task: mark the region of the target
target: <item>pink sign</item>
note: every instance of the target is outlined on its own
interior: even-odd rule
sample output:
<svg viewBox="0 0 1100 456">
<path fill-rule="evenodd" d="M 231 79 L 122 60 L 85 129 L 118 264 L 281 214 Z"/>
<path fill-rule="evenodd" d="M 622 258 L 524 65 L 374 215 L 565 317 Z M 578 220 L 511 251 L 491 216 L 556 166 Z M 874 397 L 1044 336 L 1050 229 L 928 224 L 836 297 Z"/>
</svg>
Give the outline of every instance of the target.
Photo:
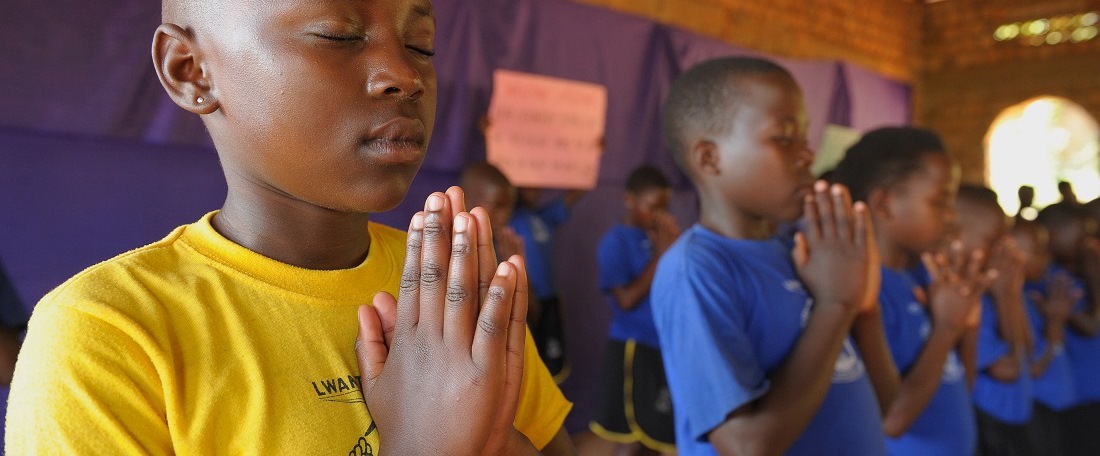
<svg viewBox="0 0 1100 456">
<path fill-rule="evenodd" d="M 497 69 L 494 74 L 494 87 L 489 110 L 489 127 L 486 133 L 488 161 L 499 168 L 514 185 L 526 187 L 591 189 L 596 185 L 606 118 L 607 90 L 601 85 Z"/>
</svg>

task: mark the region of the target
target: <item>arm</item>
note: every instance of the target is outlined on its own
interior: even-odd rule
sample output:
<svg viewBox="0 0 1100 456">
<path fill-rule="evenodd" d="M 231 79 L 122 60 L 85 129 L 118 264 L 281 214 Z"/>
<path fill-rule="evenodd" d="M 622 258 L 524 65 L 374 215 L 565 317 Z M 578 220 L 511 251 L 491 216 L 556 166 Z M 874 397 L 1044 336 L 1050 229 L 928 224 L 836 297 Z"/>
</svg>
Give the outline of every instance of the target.
<svg viewBox="0 0 1100 456">
<path fill-rule="evenodd" d="M 880 412 L 885 416 L 891 403 L 895 400 L 899 387 L 899 375 L 888 346 L 882 321 L 880 308 L 876 305 L 873 310 L 861 313 L 856 319 L 853 326 L 852 335 L 855 343 L 858 347 L 869 377 L 874 388 L 880 407 Z"/>
<path fill-rule="evenodd" d="M 843 306 L 826 304 L 815 307 L 801 337 L 790 355 L 771 377 L 771 387 L 761 399 L 736 410 L 725 421 L 708 435 L 709 441 L 721 455 L 780 454 L 797 439 L 816 414 L 829 389 L 835 363 L 855 315 Z"/>
<path fill-rule="evenodd" d="M 883 422 L 884 432 L 891 437 L 900 437 L 923 412 L 940 386 L 944 368 L 949 353 L 961 336 L 962 328 L 936 325 L 933 331 L 916 362 L 902 380 L 896 400 L 891 404 Z"/>
<path fill-rule="evenodd" d="M 978 328 L 976 327 L 969 327 L 963 334 L 957 347 L 960 359 L 965 369 L 965 374 L 967 381 L 968 389 L 972 391 L 977 378 L 978 368 L 977 354 Z"/>
<path fill-rule="evenodd" d="M 1058 322 L 1048 321 L 1044 333 L 1046 340 L 1045 346 L 1043 352 L 1031 362 L 1030 369 L 1030 375 L 1033 377 L 1039 377 L 1046 371 L 1050 363 L 1060 351 L 1064 343 L 1065 325 Z"/>
<path fill-rule="evenodd" d="M 1071 315 L 1068 321 L 1071 329 L 1080 334 L 1087 337 L 1095 336 L 1100 330 L 1100 316 L 1089 310 L 1076 312 Z"/>
<path fill-rule="evenodd" d="M 546 447 L 542 450 L 541 454 L 548 456 L 576 456 L 576 450 L 564 427 L 562 427 Z"/>
<path fill-rule="evenodd" d="M 631 311 L 649 294 L 656 269 L 657 264 L 657 260 L 655 259 L 650 261 L 639 276 L 624 286 L 612 288 L 611 291 L 616 303 L 622 310 Z"/>
</svg>

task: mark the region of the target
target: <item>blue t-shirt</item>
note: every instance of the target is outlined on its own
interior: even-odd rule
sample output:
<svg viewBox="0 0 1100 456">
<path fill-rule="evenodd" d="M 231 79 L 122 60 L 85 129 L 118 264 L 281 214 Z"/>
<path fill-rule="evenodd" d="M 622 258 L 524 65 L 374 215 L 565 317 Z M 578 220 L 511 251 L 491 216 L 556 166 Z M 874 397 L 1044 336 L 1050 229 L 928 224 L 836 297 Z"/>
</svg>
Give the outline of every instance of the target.
<svg viewBox="0 0 1100 456">
<path fill-rule="evenodd" d="M 1100 403 L 1100 333 L 1090 337 L 1077 332 L 1071 325 L 1066 332 L 1065 346 L 1078 398 L 1078 403 L 1083 404 Z M 1085 311 L 1089 298 L 1087 294 L 1078 304 L 1074 311 L 1079 312 Z"/>
<path fill-rule="evenodd" d="M 768 241 L 747 241 L 726 238 L 695 224 L 661 258 L 652 289 L 654 316 L 658 329 L 667 378 L 675 406 L 676 442 L 682 456 L 715 455 L 716 451 L 705 436 L 727 420 L 728 415 L 768 393 L 770 375 L 780 368 L 795 346 L 812 311 L 813 301 L 797 276 L 787 245 L 776 239 Z M 794 455 L 884 455 L 885 442 L 877 400 L 858 352 L 849 338 L 836 362 L 831 386 L 818 412 L 787 453 Z"/>
<path fill-rule="evenodd" d="M 1056 411 L 1061 411 L 1069 408 L 1077 403 L 1077 397 L 1072 370 L 1069 358 L 1064 350 L 1060 350 L 1055 355 L 1044 372 L 1032 380 L 1035 400 Z M 1045 336 L 1045 319 L 1041 314 L 1033 301 L 1025 298 L 1028 316 L 1035 339 L 1034 357 L 1040 356 L 1047 348 L 1048 342 Z M 1025 283 L 1025 292 L 1029 294 L 1033 292 L 1046 293 L 1047 283 L 1059 270 L 1052 266 L 1042 281 Z M 1082 288 L 1080 284 L 1075 283 L 1075 287 Z"/>
<path fill-rule="evenodd" d="M 568 218 L 568 207 L 562 198 L 558 198 L 537 210 L 517 206 L 508 225 L 524 240 L 525 250 L 525 262 L 529 284 L 537 297 L 541 300 L 555 297 L 557 293 L 554 283 L 552 270 L 553 230 Z"/>
<path fill-rule="evenodd" d="M 600 288 L 607 298 L 613 312 L 613 316 L 609 331 L 609 339 L 623 341 L 632 339 L 642 344 L 657 349 L 659 344 L 650 303 L 650 295 L 646 294 L 633 310 L 627 311 L 619 307 L 611 290 L 628 284 L 640 276 L 652 259 L 653 249 L 649 239 L 643 229 L 619 224 L 612 227 L 601 239 L 598 249 L 598 258 L 600 274 Z"/>
<path fill-rule="evenodd" d="M 1032 412 L 1033 389 L 1028 367 L 1022 360 L 1018 379 L 1012 382 L 1003 382 L 992 377 L 987 369 L 1002 357 L 1011 354 L 1011 347 L 999 334 L 999 318 L 994 301 L 987 293 L 982 299 L 982 314 L 978 334 L 977 353 L 978 373 L 973 392 L 974 403 L 982 411 L 1003 422 L 1013 424 L 1025 424 L 1030 420 Z"/>
<path fill-rule="evenodd" d="M 905 434 L 895 439 L 887 438 L 887 447 L 889 455 L 952 455 L 969 456 L 974 454 L 977 442 L 977 430 L 964 370 L 955 350 L 951 350 L 943 369 L 940 386 L 926 407 Z M 917 362 L 932 331 L 932 321 L 926 307 L 919 302 L 914 292 L 919 286 L 909 272 L 901 272 L 883 267 L 879 298 L 887 341 L 894 361 L 903 376 L 910 371 Z"/>
</svg>

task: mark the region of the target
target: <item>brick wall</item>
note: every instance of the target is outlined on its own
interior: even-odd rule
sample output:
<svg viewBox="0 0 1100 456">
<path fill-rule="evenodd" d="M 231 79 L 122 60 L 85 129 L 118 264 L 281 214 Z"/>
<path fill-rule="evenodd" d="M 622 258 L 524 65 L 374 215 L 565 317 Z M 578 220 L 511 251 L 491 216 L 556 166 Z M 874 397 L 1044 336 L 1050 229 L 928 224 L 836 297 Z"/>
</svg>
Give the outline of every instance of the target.
<svg viewBox="0 0 1100 456">
<path fill-rule="evenodd" d="M 1100 38 L 1081 44 L 1031 46 L 1015 41 L 997 42 L 992 34 L 1000 24 L 1100 9 L 1100 0 L 947 0 L 926 5 L 919 2 L 897 0 L 573 0 L 649 18 L 734 44 L 773 54 L 795 57 L 835 59 L 851 62 L 914 85 L 914 122 L 940 131 L 950 151 L 960 159 L 967 182 L 984 180 L 984 137 L 996 115 L 1006 107 L 1043 94 L 1063 96 L 1080 104 L 1100 120 Z"/>
<path fill-rule="evenodd" d="M 919 64 L 919 51 L 920 5 L 900 0 L 597 0 L 574 0 L 582 3 L 608 8 L 653 19 L 659 22 L 680 27 L 739 46 L 782 56 L 844 60 L 866 67 L 886 76 L 903 81 L 913 81 Z"/>
<path fill-rule="evenodd" d="M 1005 108 L 1039 95 L 1062 96 L 1081 105 L 1095 117 L 1100 118 L 1100 38 L 1083 43 L 1034 46 L 1016 41 L 997 42 L 992 35 L 1000 24 L 1100 9 L 1100 1 L 1072 0 L 952 0 L 925 6 L 922 32 L 925 57 L 914 91 L 914 118 L 917 123 L 934 129 L 941 133 L 948 147 L 962 164 L 965 181 L 980 182 L 985 179 L 983 140 L 996 116 Z"/>
</svg>

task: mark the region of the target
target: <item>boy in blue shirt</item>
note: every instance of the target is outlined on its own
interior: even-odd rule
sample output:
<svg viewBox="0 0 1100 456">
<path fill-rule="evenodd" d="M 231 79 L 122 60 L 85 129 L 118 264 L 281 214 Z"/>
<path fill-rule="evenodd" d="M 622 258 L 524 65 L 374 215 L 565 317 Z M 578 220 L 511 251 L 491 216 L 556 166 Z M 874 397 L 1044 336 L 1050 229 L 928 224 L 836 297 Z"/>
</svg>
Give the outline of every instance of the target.
<svg viewBox="0 0 1100 456">
<path fill-rule="evenodd" d="M 565 343 L 563 309 L 554 279 L 552 258 L 554 230 L 568 219 L 570 209 L 586 192 L 582 190 L 570 190 L 542 205 L 542 189 L 522 187 L 517 189 L 517 198 L 514 210 L 507 226 L 523 241 L 528 278 L 534 299 L 528 313 L 528 321 L 540 354 L 554 378 L 560 385 L 569 375 L 569 366 L 565 351 Z"/>
<path fill-rule="evenodd" d="M 1075 385 L 1069 359 L 1064 350 L 1065 337 L 1068 318 L 1083 296 L 1083 287 L 1064 270 L 1051 263 L 1048 247 L 1048 233 L 1045 226 L 1026 220 L 1017 220 L 1012 231 L 1012 236 L 1016 244 L 1025 255 L 1025 288 L 1028 320 L 1031 332 L 1035 337 L 1035 346 L 1030 368 L 1033 384 L 1034 402 L 1032 419 L 1029 427 L 1034 454 L 1065 454 L 1065 436 L 1063 429 L 1066 413 L 1077 401 Z"/>
<path fill-rule="evenodd" d="M 967 185 L 961 187 L 957 199 L 959 238 L 965 248 L 990 251 L 990 266 L 998 275 L 982 299 L 982 307 L 976 347 L 976 365 L 978 372 L 973 391 L 979 434 L 979 455 L 1031 455 L 1031 443 L 1026 429 L 1032 415 L 1033 395 L 1028 360 L 1033 344 L 1025 309 L 1023 255 L 1011 241 L 1004 239 L 1008 226 L 1008 219 L 998 204 L 996 194 L 986 188 Z"/>
<path fill-rule="evenodd" d="M 877 310 L 879 267 L 867 207 L 860 202 L 853 206 L 843 185 L 814 184 L 809 168 L 814 156 L 806 141 L 806 117 L 800 89 L 789 73 L 775 63 L 758 58 L 734 57 L 707 61 L 688 70 L 673 85 L 664 108 L 664 138 L 675 160 L 698 189 L 701 217 L 661 258 L 653 285 L 653 311 L 676 413 L 677 446 L 681 455 L 809 454 L 872 455 L 885 453 L 879 402 L 890 402 L 897 385 Z M 802 218 L 804 225 L 792 243 L 774 237 L 779 226 Z"/>
<path fill-rule="evenodd" d="M 948 455 L 973 456 L 977 443 L 977 436 L 966 376 L 957 349 L 966 336 L 976 331 L 980 296 L 989 279 L 981 266 L 985 259 L 981 252 L 964 252 L 958 242 L 942 255 L 930 255 L 941 246 L 955 220 L 954 201 L 958 186 L 958 171 L 934 132 L 910 127 L 890 127 L 869 132 L 849 149 L 835 170 L 835 180 L 850 189 L 853 199 L 866 202 L 870 208 L 882 263 L 882 280 L 879 298 L 885 330 L 891 353 L 902 378 L 896 399 L 887 408 L 882 427 L 888 436 L 887 448 L 890 455 Z M 916 277 L 909 271 L 918 265 L 923 255 L 930 282 L 924 283 L 924 273 Z M 949 258 L 966 261 L 943 261 Z"/>
<path fill-rule="evenodd" d="M 601 383 L 601 399 L 594 419 L 590 426 L 593 433 L 607 441 L 622 444 L 640 443 L 650 452 L 672 453 L 675 449 L 672 401 L 668 390 L 650 303 L 650 288 L 658 260 L 679 235 L 679 229 L 667 210 L 671 195 L 671 187 L 663 173 L 656 168 L 644 166 L 633 171 L 627 179 L 625 201 L 627 212 L 623 224 L 613 226 L 601 239 L 598 250 L 601 289 L 607 297 L 613 311 Z"/>
</svg>

